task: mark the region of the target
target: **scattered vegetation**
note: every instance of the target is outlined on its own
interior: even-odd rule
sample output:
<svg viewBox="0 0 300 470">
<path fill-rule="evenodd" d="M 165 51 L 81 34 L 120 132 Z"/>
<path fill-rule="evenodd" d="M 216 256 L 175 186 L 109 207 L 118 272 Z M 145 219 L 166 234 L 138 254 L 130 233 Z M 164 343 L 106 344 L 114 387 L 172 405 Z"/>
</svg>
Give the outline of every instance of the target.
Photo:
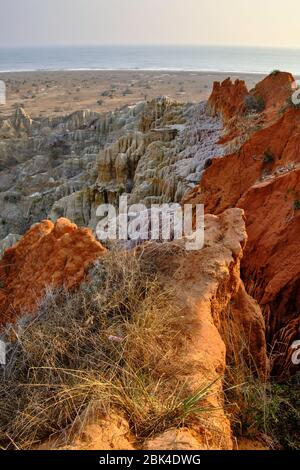
<svg viewBox="0 0 300 470">
<path fill-rule="evenodd" d="M 66 429 L 94 403 L 105 414 L 113 409 L 126 417 L 130 424 L 132 431 L 140 441 L 171 426 L 179 426 L 191 417 L 203 410 L 203 401 L 212 385 L 205 385 L 190 397 L 185 384 L 174 380 L 180 373 L 177 357 L 183 334 L 180 330 L 179 311 L 172 302 L 173 293 L 161 287 L 154 268 L 151 262 L 138 256 L 117 253 L 113 251 L 94 267 L 90 274 L 90 279 L 77 291 L 72 293 L 48 291 L 36 318 L 28 318 L 6 328 L 6 341 L 10 340 L 7 365 L 0 376 L 0 441 L 3 448 L 27 449 L 56 433 Z"/>
<path fill-rule="evenodd" d="M 102 92 L 101 95 L 103 97 L 111 97 L 113 95 L 114 91 L 115 90 L 106 90 Z"/>
<path fill-rule="evenodd" d="M 275 159 L 274 155 L 273 154 L 270 150 L 267 150 L 264 154 L 263 163 L 266 164 L 270 164 L 274 163 Z"/>
<path fill-rule="evenodd" d="M 130 88 L 126 88 L 123 92 L 123 94 L 122 92 L 123 96 L 126 96 L 132 94 L 133 92 Z"/>
<path fill-rule="evenodd" d="M 251 113 L 261 113 L 265 108 L 265 103 L 263 98 L 259 96 L 249 95 L 247 95 L 245 99 L 245 105 L 246 113 L 250 114 Z"/>
<path fill-rule="evenodd" d="M 49 148 L 49 154 L 50 158 L 54 159 L 54 160 L 63 155 L 68 155 L 70 152 L 70 145 L 63 140 L 62 138 L 58 137 L 57 137 L 50 143 Z"/>
<path fill-rule="evenodd" d="M 300 210 L 300 200 L 298 199 L 294 201 L 294 210 L 296 211 Z"/>
<path fill-rule="evenodd" d="M 275 76 L 281 73 L 281 71 L 277 69 L 276 69 L 272 71 L 271 74 L 273 76 Z"/>
<path fill-rule="evenodd" d="M 233 429 L 233 433 L 238 438 L 247 438 L 260 441 L 270 449 L 279 450 L 300 450 L 300 436 L 299 432 L 300 412 L 300 373 L 284 382 L 280 382 L 273 378 L 267 380 L 259 375 L 254 358 L 252 358 L 249 342 L 240 331 L 236 330 L 233 320 L 229 318 L 226 329 L 223 333 L 227 349 L 227 366 L 225 383 L 226 407 Z"/>
<path fill-rule="evenodd" d="M 213 159 L 212 158 L 208 158 L 208 160 L 207 158 L 204 164 L 204 168 L 205 170 L 209 168 L 212 164 L 213 163 Z"/>
<path fill-rule="evenodd" d="M 300 383 L 300 374 L 299 374 L 283 383 L 278 383 L 274 380 L 264 384 L 260 381 L 251 377 L 240 387 L 240 404 L 236 417 L 235 432 L 239 435 L 260 438 L 272 449 L 277 449 L 300 450 L 300 437 L 299 433 L 300 411 L 300 399 L 299 395 Z"/>
</svg>

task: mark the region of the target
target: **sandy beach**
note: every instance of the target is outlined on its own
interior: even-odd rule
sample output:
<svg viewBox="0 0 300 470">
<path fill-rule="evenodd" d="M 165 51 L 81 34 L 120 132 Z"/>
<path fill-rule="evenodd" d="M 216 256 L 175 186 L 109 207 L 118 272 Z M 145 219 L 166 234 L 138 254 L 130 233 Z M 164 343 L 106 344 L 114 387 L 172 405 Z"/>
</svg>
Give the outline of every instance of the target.
<svg viewBox="0 0 300 470">
<path fill-rule="evenodd" d="M 148 100 L 161 95 L 167 95 L 181 102 L 197 102 L 207 99 L 211 91 L 213 81 L 217 80 L 221 81 L 229 76 L 233 79 L 240 78 L 246 81 L 248 88 L 252 88 L 263 76 L 258 74 L 229 74 L 208 72 L 118 71 L 60 71 L 56 72 L 39 71 L 35 72 L 22 72 L 0 73 L 0 80 L 5 81 L 7 92 L 7 104 L 0 107 L 0 116 L 9 115 L 17 104 L 21 104 L 32 117 L 57 116 L 81 109 L 89 109 L 100 112 L 112 111 L 125 105 L 132 104 L 142 100 Z"/>
</svg>

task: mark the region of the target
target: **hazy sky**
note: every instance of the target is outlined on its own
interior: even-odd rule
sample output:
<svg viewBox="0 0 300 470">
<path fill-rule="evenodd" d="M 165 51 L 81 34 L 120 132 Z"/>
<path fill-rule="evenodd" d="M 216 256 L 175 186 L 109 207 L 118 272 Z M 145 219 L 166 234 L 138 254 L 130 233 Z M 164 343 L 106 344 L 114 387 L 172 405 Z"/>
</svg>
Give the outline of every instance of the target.
<svg viewBox="0 0 300 470">
<path fill-rule="evenodd" d="M 0 46 L 63 44 L 209 44 L 279 46 L 286 47 L 300 47 L 300 0 L 295 0 L 0 0 Z"/>
</svg>

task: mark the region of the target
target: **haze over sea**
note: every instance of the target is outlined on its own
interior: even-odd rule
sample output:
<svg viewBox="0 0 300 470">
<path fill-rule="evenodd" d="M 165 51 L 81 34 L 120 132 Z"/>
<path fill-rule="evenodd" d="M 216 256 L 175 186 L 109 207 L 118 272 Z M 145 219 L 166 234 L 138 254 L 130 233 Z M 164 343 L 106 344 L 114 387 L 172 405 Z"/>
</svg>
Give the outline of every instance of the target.
<svg viewBox="0 0 300 470">
<path fill-rule="evenodd" d="M 268 73 L 276 69 L 288 71 L 296 75 L 300 75 L 300 49 L 244 47 L 200 46 L 80 46 L 74 47 L 66 46 L 50 47 L 39 48 L 35 47 L 13 48 L 0 48 L 0 72 L 13 71 L 60 70 L 138 70 L 203 71 L 253 73 Z"/>
</svg>

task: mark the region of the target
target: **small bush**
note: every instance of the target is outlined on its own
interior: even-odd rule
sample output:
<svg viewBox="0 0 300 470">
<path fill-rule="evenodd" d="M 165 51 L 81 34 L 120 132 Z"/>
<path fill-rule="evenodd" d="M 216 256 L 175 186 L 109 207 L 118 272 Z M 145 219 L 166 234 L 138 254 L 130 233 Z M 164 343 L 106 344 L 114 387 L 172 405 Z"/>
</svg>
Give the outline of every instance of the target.
<svg viewBox="0 0 300 470">
<path fill-rule="evenodd" d="M 281 73 L 281 71 L 277 69 L 276 69 L 272 71 L 271 74 L 273 76 L 275 76 Z"/>
<path fill-rule="evenodd" d="M 295 200 L 294 203 L 294 210 L 296 211 L 300 210 L 300 200 L 298 199 L 299 200 Z"/>
<path fill-rule="evenodd" d="M 266 164 L 270 164 L 274 163 L 275 159 L 274 155 L 273 154 L 270 150 L 267 150 L 264 154 L 263 163 Z"/>
<path fill-rule="evenodd" d="M 103 97 L 111 97 L 112 93 L 113 95 L 113 90 L 106 90 L 102 92 L 101 95 Z"/>
<path fill-rule="evenodd" d="M 134 93 L 133 92 L 130 88 L 126 88 L 123 92 L 123 96 L 129 95 Z"/>
<path fill-rule="evenodd" d="M 257 380 L 250 380 L 241 386 L 243 398 L 237 417 L 236 432 L 245 436 L 265 436 L 273 449 L 277 449 L 300 450 L 300 436 L 299 432 L 300 412 L 300 398 L 299 394 L 300 380 L 300 374 L 283 383 L 277 383 L 273 379 L 270 383 L 263 384 Z"/>
<path fill-rule="evenodd" d="M 209 158 L 207 159 L 206 160 L 204 166 L 204 168 L 205 170 L 209 168 L 212 164 L 213 163 L 213 159 Z"/>
<path fill-rule="evenodd" d="M 231 421 L 234 434 L 237 438 L 248 438 L 262 441 L 272 449 L 300 450 L 299 422 L 300 418 L 300 373 L 284 382 L 279 383 L 273 378 L 267 380 L 259 376 L 256 370 L 255 363 L 251 357 L 250 348 L 247 341 L 241 335 L 241 344 L 238 349 L 230 339 L 228 342 L 228 332 L 226 332 L 225 341 L 230 354 L 227 360 L 227 367 L 225 383 L 225 393 L 229 417 Z"/>
<path fill-rule="evenodd" d="M 247 95 L 245 99 L 245 105 L 246 113 L 261 113 L 265 108 L 265 103 L 262 97 L 258 96 L 258 97 L 251 95 Z"/>
<path fill-rule="evenodd" d="M 276 382 L 275 378 L 268 379 L 260 376 L 256 363 L 251 353 L 251 347 L 247 334 L 237 329 L 230 310 L 226 326 L 222 331 L 222 336 L 225 342 L 227 351 L 227 365 L 225 381 L 225 388 L 226 408 L 232 424 L 233 433 L 238 438 L 248 438 L 262 441 L 272 449 L 285 449 L 289 450 L 296 449 L 300 450 L 299 422 L 300 418 L 300 374 L 283 382 Z"/>
</svg>

